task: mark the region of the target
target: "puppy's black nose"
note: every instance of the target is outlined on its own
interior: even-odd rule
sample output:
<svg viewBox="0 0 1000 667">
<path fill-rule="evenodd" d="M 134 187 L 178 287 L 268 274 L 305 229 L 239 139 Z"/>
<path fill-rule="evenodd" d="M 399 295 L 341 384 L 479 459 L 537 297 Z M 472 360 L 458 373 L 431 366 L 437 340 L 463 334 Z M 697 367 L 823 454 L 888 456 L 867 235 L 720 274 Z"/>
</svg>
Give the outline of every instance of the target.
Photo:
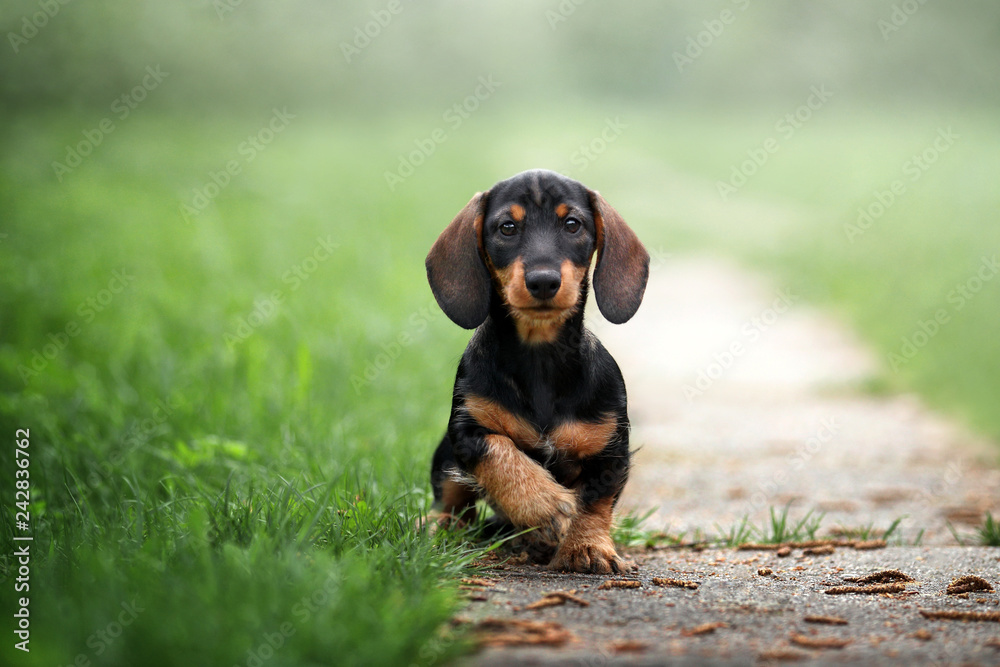
<svg viewBox="0 0 1000 667">
<path fill-rule="evenodd" d="M 559 289 L 561 284 L 561 276 L 559 271 L 551 269 L 536 269 L 528 272 L 525 276 L 525 283 L 527 288 L 533 297 L 540 300 L 547 300 L 555 296 Z"/>
</svg>

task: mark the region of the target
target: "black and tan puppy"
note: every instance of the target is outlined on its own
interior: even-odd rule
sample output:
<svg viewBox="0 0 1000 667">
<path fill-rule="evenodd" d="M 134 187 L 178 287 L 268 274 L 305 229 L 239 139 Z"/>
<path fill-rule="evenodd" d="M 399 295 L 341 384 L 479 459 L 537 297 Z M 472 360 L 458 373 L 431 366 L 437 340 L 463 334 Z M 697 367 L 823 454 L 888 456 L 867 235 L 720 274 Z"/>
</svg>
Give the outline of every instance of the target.
<svg viewBox="0 0 1000 667">
<path fill-rule="evenodd" d="M 493 523 L 517 529 L 538 528 L 530 534 L 555 569 L 604 573 L 622 570 L 610 533 L 613 508 L 625 484 L 629 469 L 629 425 L 625 385 L 616 362 L 583 323 L 592 257 L 598 255 L 592 278 L 600 312 L 614 324 L 631 319 L 641 302 L 648 275 L 648 254 L 632 230 L 602 197 L 576 181 L 550 171 L 533 170 L 495 184 L 488 192 L 476 194 L 436 241 L 426 259 L 427 276 L 439 305 L 454 322 L 475 332 L 459 364 L 447 432 L 434 455 L 431 476 L 435 499 L 444 521 L 464 522 L 474 515 L 476 498 L 484 497 L 498 515 Z"/>
</svg>

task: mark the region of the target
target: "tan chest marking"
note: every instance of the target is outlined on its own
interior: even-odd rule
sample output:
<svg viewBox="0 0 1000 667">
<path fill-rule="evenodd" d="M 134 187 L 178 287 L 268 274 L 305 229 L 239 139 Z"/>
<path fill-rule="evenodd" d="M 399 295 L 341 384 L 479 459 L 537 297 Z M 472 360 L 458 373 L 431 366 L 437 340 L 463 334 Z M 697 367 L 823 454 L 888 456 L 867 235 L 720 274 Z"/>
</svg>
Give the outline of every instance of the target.
<svg viewBox="0 0 1000 667">
<path fill-rule="evenodd" d="M 465 408 L 475 421 L 488 430 L 507 436 L 521 449 L 537 447 L 542 441 L 536 428 L 526 419 L 511 412 L 497 403 L 484 397 L 470 395 L 465 398 Z"/>
<path fill-rule="evenodd" d="M 611 414 L 596 422 L 570 421 L 562 423 L 544 435 L 527 419 L 513 413 L 494 401 L 480 396 L 470 395 L 465 398 L 465 409 L 476 422 L 488 430 L 508 437 L 521 449 L 532 449 L 549 446 L 572 458 L 579 459 L 586 458 L 600 452 L 614 436 L 617 426 L 617 419 Z"/>
<path fill-rule="evenodd" d="M 580 459 L 590 457 L 602 451 L 614 436 L 617 426 L 617 419 L 612 415 L 608 415 L 599 422 L 570 421 L 561 424 L 552 430 L 548 437 L 553 447 L 570 457 Z"/>
</svg>

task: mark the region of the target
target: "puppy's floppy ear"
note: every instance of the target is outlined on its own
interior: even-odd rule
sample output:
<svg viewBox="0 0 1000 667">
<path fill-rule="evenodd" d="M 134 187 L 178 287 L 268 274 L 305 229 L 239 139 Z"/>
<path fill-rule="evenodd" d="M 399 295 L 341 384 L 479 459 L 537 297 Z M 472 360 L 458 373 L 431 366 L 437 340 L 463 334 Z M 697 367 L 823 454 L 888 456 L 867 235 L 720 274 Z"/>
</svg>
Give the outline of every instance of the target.
<svg viewBox="0 0 1000 667">
<path fill-rule="evenodd" d="M 430 250 L 425 262 L 429 283 L 439 305 L 452 321 L 466 329 L 475 329 L 488 317 L 491 288 L 491 278 L 482 256 L 482 228 L 488 192 L 475 195 L 441 234 Z"/>
<path fill-rule="evenodd" d="M 597 235 L 597 261 L 593 276 L 596 301 L 603 316 L 612 323 L 619 324 L 627 321 L 635 314 L 642 300 L 649 273 L 649 255 L 636 235 L 628 226 L 618 212 L 607 203 L 597 192 L 588 190 L 592 213 L 594 217 Z"/>
</svg>

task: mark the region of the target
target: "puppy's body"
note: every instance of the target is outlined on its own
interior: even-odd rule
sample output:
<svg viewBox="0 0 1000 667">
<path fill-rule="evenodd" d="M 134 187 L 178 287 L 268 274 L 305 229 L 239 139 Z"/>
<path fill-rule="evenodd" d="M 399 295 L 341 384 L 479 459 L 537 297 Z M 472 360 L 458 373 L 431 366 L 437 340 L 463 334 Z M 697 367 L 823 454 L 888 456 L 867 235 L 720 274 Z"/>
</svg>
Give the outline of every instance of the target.
<svg viewBox="0 0 1000 667">
<path fill-rule="evenodd" d="M 477 328 L 459 364 L 448 428 L 432 462 L 434 495 L 446 517 L 463 520 L 472 515 L 476 498 L 485 497 L 497 513 L 497 522 L 519 529 L 536 527 L 532 540 L 542 553 L 556 551 L 551 566 L 564 570 L 608 572 L 622 568 L 610 537 L 612 510 L 627 480 L 629 460 L 627 403 L 624 383 L 614 359 L 583 325 L 583 311 L 589 289 L 588 268 L 596 250 L 595 287 L 599 307 L 608 319 L 620 323 L 630 318 L 640 303 L 648 272 L 648 255 L 617 213 L 597 194 L 554 172 L 537 171 L 521 173 L 473 199 L 440 237 L 428 257 L 428 276 L 438 301 L 449 316 L 462 326 Z"/>
</svg>

